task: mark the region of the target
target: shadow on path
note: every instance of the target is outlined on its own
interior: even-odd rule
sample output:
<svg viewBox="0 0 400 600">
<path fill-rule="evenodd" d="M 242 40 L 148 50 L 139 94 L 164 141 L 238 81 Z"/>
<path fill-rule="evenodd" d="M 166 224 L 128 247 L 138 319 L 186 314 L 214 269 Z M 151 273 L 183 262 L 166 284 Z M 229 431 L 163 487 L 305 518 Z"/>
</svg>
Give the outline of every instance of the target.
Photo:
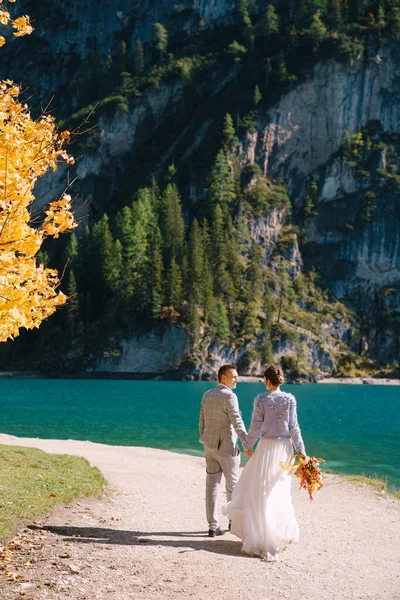
<svg viewBox="0 0 400 600">
<path fill-rule="evenodd" d="M 149 532 L 131 531 L 93 527 L 55 526 L 49 525 L 37 526 L 31 525 L 28 529 L 47 531 L 63 537 L 65 542 L 84 543 L 95 543 L 109 545 L 131 545 L 162 546 L 178 548 L 182 548 L 181 552 L 186 552 L 190 550 L 203 550 L 213 553 L 250 558 L 252 557 L 241 552 L 241 542 L 220 538 L 209 538 L 205 532 Z M 176 537 L 185 538 L 180 540 L 156 539 L 160 537 Z"/>
</svg>

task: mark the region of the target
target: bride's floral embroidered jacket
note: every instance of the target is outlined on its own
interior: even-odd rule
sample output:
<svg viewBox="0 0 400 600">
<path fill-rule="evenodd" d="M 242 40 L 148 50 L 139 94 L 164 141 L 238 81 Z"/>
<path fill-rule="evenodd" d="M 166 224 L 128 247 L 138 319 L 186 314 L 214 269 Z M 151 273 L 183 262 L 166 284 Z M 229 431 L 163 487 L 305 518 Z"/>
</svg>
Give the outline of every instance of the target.
<svg viewBox="0 0 400 600">
<path fill-rule="evenodd" d="M 296 399 L 292 394 L 280 391 L 259 394 L 255 399 L 250 428 L 247 435 L 242 441 L 244 448 L 251 449 L 258 438 L 272 438 L 276 439 L 285 438 L 291 438 L 293 445 L 297 451 L 305 455 L 305 448 L 297 418 L 297 414 Z"/>
</svg>

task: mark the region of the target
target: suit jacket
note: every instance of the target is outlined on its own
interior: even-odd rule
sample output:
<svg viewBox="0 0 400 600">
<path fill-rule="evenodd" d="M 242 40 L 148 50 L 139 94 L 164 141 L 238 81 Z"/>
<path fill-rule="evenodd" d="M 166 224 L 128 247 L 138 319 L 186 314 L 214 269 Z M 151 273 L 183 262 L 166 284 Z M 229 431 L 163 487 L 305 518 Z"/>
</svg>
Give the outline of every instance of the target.
<svg viewBox="0 0 400 600">
<path fill-rule="evenodd" d="M 234 456 L 238 454 L 239 450 L 237 442 L 238 436 L 242 441 L 247 434 L 245 426 L 242 419 L 236 394 L 228 387 L 222 384 L 218 384 L 215 388 L 206 392 L 203 396 L 201 404 L 199 425 L 200 435 L 200 442 L 204 445 L 205 449 L 219 450 L 221 454 Z"/>
</svg>

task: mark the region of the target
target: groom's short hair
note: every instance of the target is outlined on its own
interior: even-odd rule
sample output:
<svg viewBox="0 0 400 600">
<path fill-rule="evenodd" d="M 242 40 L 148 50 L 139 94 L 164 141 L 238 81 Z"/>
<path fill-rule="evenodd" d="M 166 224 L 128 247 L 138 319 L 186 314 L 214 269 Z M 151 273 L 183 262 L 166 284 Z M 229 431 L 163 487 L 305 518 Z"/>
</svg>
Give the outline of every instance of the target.
<svg viewBox="0 0 400 600">
<path fill-rule="evenodd" d="M 220 367 L 218 373 L 218 381 L 221 381 L 222 376 L 226 374 L 228 370 L 236 370 L 236 365 L 229 364 L 225 364 Z"/>
</svg>

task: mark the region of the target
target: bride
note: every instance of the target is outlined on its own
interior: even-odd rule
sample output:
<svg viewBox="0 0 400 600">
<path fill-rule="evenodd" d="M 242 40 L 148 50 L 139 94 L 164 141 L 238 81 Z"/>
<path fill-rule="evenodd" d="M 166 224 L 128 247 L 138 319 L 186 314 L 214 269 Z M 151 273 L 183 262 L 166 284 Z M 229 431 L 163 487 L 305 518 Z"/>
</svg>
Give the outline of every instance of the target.
<svg viewBox="0 0 400 600">
<path fill-rule="evenodd" d="M 294 395 L 279 390 L 284 381 L 282 369 L 276 366 L 268 366 L 264 373 L 264 382 L 268 392 L 256 396 L 249 432 L 242 442 L 245 449 L 250 450 L 259 437 L 260 441 L 254 454 L 245 467 L 239 480 L 234 489 L 231 501 L 223 509 L 223 513 L 229 515 L 231 522 L 231 532 L 243 540 L 242 550 L 249 554 L 261 555 L 267 561 L 278 560 L 279 553 L 289 542 L 297 542 L 299 537 L 299 528 L 295 517 L 291 493 L 291 473 L 281 469 L 279 463 L 289 464 L 293 456 L 293 447 L 308 460 L 297 418 L 296 401 Z M 252 452 L 245 452 L 250 457 Z"/>
</svg>

